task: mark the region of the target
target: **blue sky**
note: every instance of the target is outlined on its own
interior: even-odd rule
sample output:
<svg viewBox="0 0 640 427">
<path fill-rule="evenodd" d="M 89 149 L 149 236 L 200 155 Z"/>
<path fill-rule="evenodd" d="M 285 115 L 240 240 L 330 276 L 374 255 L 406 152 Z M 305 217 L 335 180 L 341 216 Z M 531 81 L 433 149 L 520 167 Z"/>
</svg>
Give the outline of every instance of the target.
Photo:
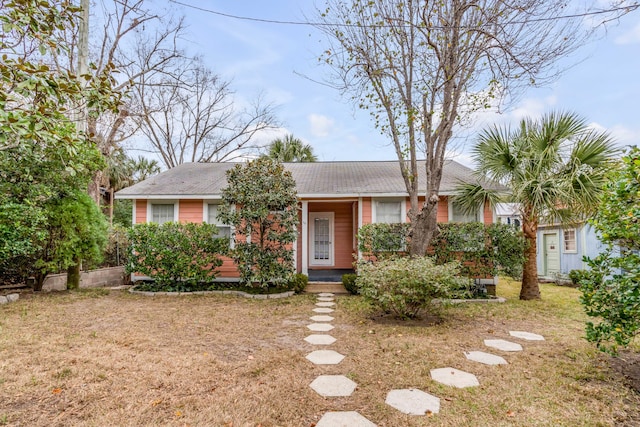
<svg viewBox="0 0 640 427">
<path fill-rule="evenodd" d="M 239 105 L 261 94 L 278 106 L 277 114 L 283 125 L 281 129 L 263 137 L 265 141 L 288 132 L 312 145 L 320 160 L 387 160 L 396 158 L 393 149 L 374 127 L 367 113 L 358 111 L 336 91 L 301 76 L 320 81 L 328 76 L 329 70 L 318 63 L 317 57 L 323 46 L 322 38 L 313 28 L 306 26 L 270 24 L 232 19 L 176 5 L 172 6 L 185 15 L 188 28 L 188 42 L 192 53 L 200 54 L 211 68 L 226 79 L 231 80 Z M 476 121 L 474 128 L 463 133 L 468 138 L 451 145 L 451 157 L 468 165 L 472 163 L 467 153 L 476 130 L 493 123 L 514 124 L 524 116 L 538 116 L 553 109 L 574 111 L 587 119 L 593 126 L 609 130 L 620 145 L 636 145 L 640 143 L 640 10 L 624 16 L 619 22 L 612 22 L 598 32 L 598 36 L 561 64 L 570 68 L 554 83 L 548 87 L 527 90 L 511 108 L 501 113 L 483 113 Z M 313 0 L 281 0 L 275 1 L 253 0 L 179 0 L 184 3 L 229 14 L 285 21 L 300 21 L 313 13 Z"/>
</svg>

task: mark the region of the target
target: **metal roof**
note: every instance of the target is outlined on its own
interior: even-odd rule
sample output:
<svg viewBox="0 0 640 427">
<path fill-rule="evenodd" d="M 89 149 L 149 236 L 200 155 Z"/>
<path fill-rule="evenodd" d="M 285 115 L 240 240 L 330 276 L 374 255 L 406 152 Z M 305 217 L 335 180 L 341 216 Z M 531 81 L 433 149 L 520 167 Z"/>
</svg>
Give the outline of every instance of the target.
<svg viewBox="0 0 640 427">
<path fill-rule="evenodd" d="M 296 182 L 298 195 L 302 198 L 326 197 L 407 196 L 398 161 L 339 161 L 334 162 L 285 163 L 285 168 L 290 171 Z M 170 169 L 116 193 L 116 199 L 151 199 L 172 198 L 211 199 L 219 198 L 221 191 L 227 184 L 225 172 L 237 163 L 225 162 L 223 163 L 186 163 Z M 452 194 L 459 182 L 477 182 L 472 169 L 451 160 L 446 160 L 439 194 Z M 419 161 L 419 175 L 420 191 L 424 194 L 425 172 L 425 161 Z M 498 190 L 506 189 L 499 184 L 483 182 L 483 186 Z"/>
</svg>

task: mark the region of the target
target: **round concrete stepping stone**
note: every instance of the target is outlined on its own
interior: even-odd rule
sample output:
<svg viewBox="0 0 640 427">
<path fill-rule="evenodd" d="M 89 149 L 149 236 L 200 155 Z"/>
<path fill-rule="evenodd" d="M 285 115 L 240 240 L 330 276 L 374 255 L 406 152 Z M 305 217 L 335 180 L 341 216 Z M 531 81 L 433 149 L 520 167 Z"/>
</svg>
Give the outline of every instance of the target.
<svg viewBox="0 0 640 427">
<path fill-rule="evenodd" d="M 506 360 L 499 356 L 484 352 L 480 351 L 473 351 L 469 352 L 464 352 L 466 359 L 489 365 L 495 365 L 508 364 Z"/>
<path fill-rule="evenodd" d="M 432 379 L 443 384 L 459 388 L 479 386 L 479 382 L 475 375 L 450 367 L 434 369 L 430 371 Z"/>
<path fill-rule="evenodd" d="M 528 332 L 520 331 L 509 331 L 509 334 L 514 337 L 526 340 L 533 341 L 543 341 L 546 339 L 541 335 L 537 334 Z"/>
<path fill-rule="evenodd" d="M 343 397 L 350 396 L 355 391 L 357 384 L 348 378 L 342 375 L 321 375 L 314 380 L 310 385 L 312 389 L 322 396 L 327 397 Z"/>
<path fill-rule="evenodd" d="M 405 414 L 412 415 L 424 415 L 428 412 L 434 413 L 438 413 L 440 408 L 440 399 L 434 396 L 417 389 L 401 389 L 390 391 L 387 396 L 384 402 Z"/>
<path fill-rule="evenodd" d="M 334 298 L 332 297 L 318 297 L 317 300 L 321 302 L 329 302 L 334 301 Z"/>
<path fill-rule="evenodd" d="M 312 324 L 307 325 L 308 329 L 315 332 L 327 332 L 335 328 L 334 327 L 334 326 L 329 324 L 323 323 L 314 323 Z"/>
<path fill-rule="evenodd" d="M 489 340 L 484 340 L 484 344 L 489 347 L 495 348 L 503 351 L 514 352 L 524 350 L 520 344 L 501 339 L 497 339 Z"/>
<path fill-rule="evenodd" d="M 322 301 L 324 302 L 317 302 L 315 305 L 319 307 L 332 307 L 336 305 L 336 303 L 334 302 L 328 302 Z"/>
<path fill-rule="evenodd" d="M 311 320 L 315 322 L 329 322 L 331 321 L 335 318 L 327 315 L 314 315 L 316 316 L 311 316 L 310 319 Z"/>
<path fill-rule="evenodd" d="M 353 411 L 348 411 L 344 412 L 326 412 L 316 425 L 316 427 L 376 427 L 376 425 L 357 412 Z"/>
<path fill-rule="evenodd" d="M 333 293 L 323 292 L 316 295 L 319 297 L 333 297 L 336 295 Z"/>
<path fill-rule="evenodd" d="M 343 360 L 345 356 L 335 351 L 331 350 L 316 350 L 306 356 L 307 360 L 315 364 L 320 365 L 332 365 L 339 364 Z"/>
<path fill-rule="evenodd" d="M 325 307 L 320 307 L 318 308 L 314 308 L 312 311 L 316 313 L 330 313 L 334 312 L 334 309 L 329 308 Z"/>
<path fill-rule="evenodd" d="M 309 343 L 315 345 L 328 345 L 333 344 L 336 340 L 335 338 L 329 335 L 312 334 L 303 339 Z"/>
</svg>

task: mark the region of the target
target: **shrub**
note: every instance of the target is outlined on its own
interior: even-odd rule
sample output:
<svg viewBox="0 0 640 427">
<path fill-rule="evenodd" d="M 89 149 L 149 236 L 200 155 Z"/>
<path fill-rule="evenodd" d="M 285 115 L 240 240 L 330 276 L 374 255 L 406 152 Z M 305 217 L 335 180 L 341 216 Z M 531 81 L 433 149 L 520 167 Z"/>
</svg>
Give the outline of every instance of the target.
<svg viewBox="0 0 640 427">
<path fill-rule="evenodd" d="M 308 283 L 308 276 L 304 274 L 298 273 L 294 274 L 289 282 L 288 288 L 298 294 L 303 293 Z"/>
<path fill-rule="evenodd" d="M 130 229 L 129 234 L 130 245 L 128 251 L 129 263 L 127 267 L 127 273 L 138 272 L 153 278 L 159 285 L 173 284 L 180 282 L 187 284 L 194 284 L 200 282 L 212 282 L 216 276 L 216 268 L 222 264 L 221 255 L 226 254 L 228 247 L 228 239 L 212 237 L 217 233 L 217 227 L 211 224 L 179 223 L 170 222 L 160 225 L 152 223 L 139 224 Z"/>
<path fill-rule="evenodd" d="M 428 257 L 402 257 L 382 260 L 376 263 L 362 262 L 358 263 L 358 274 L 356 282 L 361 294 L 375 306 L 400 318 L 415 318 L 421 310 L 429 307 L 433 298 L 450 298 L 453 289 L 458 289 L 466 279 L 459 278 L 459 263 L 453 262 L 442 265 L 435 265 L 432 259 Z"/>
<path fill-rule="evenodd" d="M 356 284 L 357 276 L 356 274 L 345 274 L 343 275 L 342 276 L 342 283 L 345 288 L 350 294 L 355 295 L 359 294 L 359 290 Z"/>
<path fill-rule="evenodd" d="M 569 277 L 573 285 L 579 286 L 584 280 L 588 280 L 588 279 L 590 275 L 588 270 L 580 270 L 574 269 L 569 272 Z"/>
<path fill-rule="evenodd" d="M 590 222 L 597 231 L 602 242 L 606 244 L 606 250 L 594 259 L 586 259 L 591 270 L 586 278 L 580 282 L 583 294 L 581 300 L 587 315 L 594 318 L 595 322 L 589 321 L 586 326 L 586 334 L 588 341 L 596 343 L 599 350 L 615 354 L 618 346 L 627 346 L 640 332 L 640 238 L 640 177 L 640 149 L 634 146 L 620 161 L 617 168 L 613 168 L 595 217 Z"/>
<path fill-rule="evenodd" d="M 461 263 L 461 274 L 469 278 L 482 277 L 491 277 L 501 274 L 508 275 L 518 280 L 521 278 L 526 246 L 525 240 L 521 231 L 507 224 L 493 224 L 486 226 L 481 223 L 453 223 L 451 224 L 439 224 L 439 233 L 431 242 L 431 249 L 438 264 L 456 261 Z"/>
<path fill-rule="evenodd" d="M 450 224 L 438 224 L 439 234 L 432 239 L 429 254 L 433 255 L 438 265 L 458 260 L 461 264 L 461 274 L 467 277 L 490 277 L 502 274 L 508 275 L 516 279 L 520 279 L 524 260 L 525 240 L 521 231 L 507 224 L 493 224 L 485 226 L 481 223 L 452 223 Z M 375 260 L 403 255 L 409 242 L 409 224 L 393 224 L 375 223 L 362 226 L 358 233 L 359 249 L 366 259 Z"/>
</svg>

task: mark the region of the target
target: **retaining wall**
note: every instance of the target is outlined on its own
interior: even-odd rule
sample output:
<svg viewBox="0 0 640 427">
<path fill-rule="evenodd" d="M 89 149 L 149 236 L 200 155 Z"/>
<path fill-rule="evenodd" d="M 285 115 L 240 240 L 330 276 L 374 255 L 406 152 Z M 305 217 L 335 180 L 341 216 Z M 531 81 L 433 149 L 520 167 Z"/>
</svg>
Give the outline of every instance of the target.
<svg viewBox="0 0 640 427">
<path fill-rule="evenodd" d="M 128 281 L 128 277 L 125 273 L 125 266 L 113 267 L 81 272 L 80 283 L 80 288 L 88 288 L 110 286 L 119 286 L 124 284 Z M 60 274 L 50 274 L 45 278 L 42 291 L 55 291 L 66 290 L 67 274 L 63 273 Z"/>
</svg>

